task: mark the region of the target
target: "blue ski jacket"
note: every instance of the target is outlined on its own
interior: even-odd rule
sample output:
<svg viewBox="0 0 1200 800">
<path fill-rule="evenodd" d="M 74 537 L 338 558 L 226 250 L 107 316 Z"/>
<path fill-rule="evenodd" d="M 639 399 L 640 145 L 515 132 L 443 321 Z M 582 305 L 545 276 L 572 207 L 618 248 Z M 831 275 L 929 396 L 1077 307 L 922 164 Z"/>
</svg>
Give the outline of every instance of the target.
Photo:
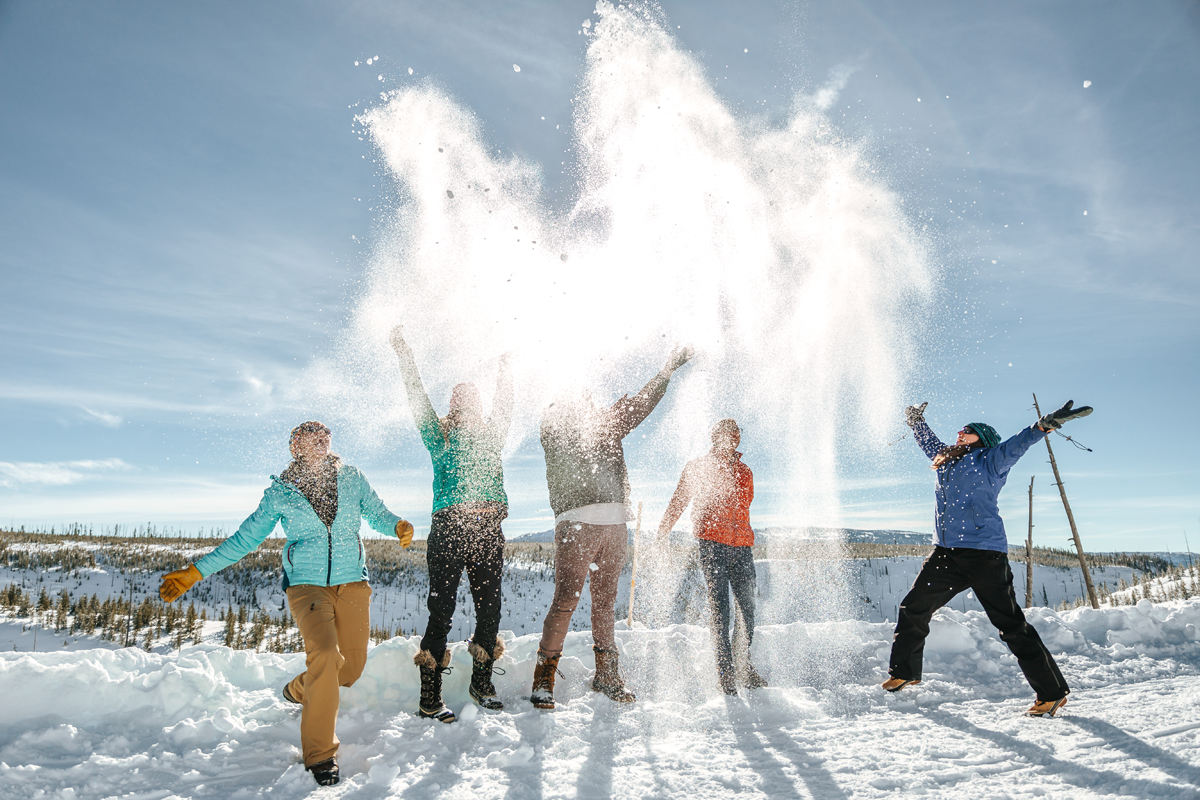
<svg viewBox="0 0 1200 800">
<path fill-rule="evenodd" d="M 383 534 L 393 534 L 400 518 L 389 511 L 357 468 L 342 464 L 337 471 L 338 510 L 333 524 L 327 527 L 319 518 L 306 497 L 294 486 L 274 476 L 256 511 L 247 518 L 235 533 L 195 563 L 202 576 L 206 577 L 233 564 L 257 548 L 274 529 L 280 522 L 288 538 L 283 553 L 284 588 L 290 585 L 332 586 L 367 580 L 366 559 L 360 535 L 360 519 L 366 519 L 371 528 Z"/>
<path fill-rule="evenodd" d="M 998 494 L 1005 484 L 1010 470 L 1032 445 L 1042 440 L 1047 434 L 1032 425 L 995 447 L 973 449 L 960 459 L 943 465 L 936 470 L 936 510 L 934 543 L 941 546 L 1009 552 L 1007 538 L 998 508 Z M 920 421 L 914 428 L 914 435 L 919 446 L 931 460 L 945 447 L 925 421 Z"/>
</svg>

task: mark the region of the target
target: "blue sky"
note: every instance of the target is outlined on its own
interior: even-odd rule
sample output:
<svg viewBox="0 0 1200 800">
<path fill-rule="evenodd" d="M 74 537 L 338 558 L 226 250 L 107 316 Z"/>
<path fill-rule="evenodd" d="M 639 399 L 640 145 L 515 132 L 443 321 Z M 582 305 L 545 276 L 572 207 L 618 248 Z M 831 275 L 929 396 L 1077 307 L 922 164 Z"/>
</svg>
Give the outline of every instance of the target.
<svg viewBox="0 0 1200 800">
<path fill-rule="evenodd" d="M 398 424 L 384 429 L 303 399 L 321 361 L 333 359 L 367 284 L 368 266 L 395 208 L 393 185 L 354 116 L 381 104 L 380 93 L 427 82 L 475 113 L 496 152 L 541 167 L 546 203 L 569 205 L 576 191 L 571 112 L 589 44 L 580 23 L 595 18 L 593 3 L 361 4 L 269 4 L 15 3 L 0 5 L 0 242 L 1 406 L 11 424 L 0 445 L 0 523 L 31 526 L 71 522 L 233 527 L 253 508 L 268 476 L 283 467 L 286 430 L 310 416 L 336 420 L 335 448 L 366 472 L 390 506 L 423 527 L 428 525 L 430 467 L 414 433 Z M 689 2 L 660 8 L 678 46 L 699 61 L 720 98 L 739 117 L 781 125 L 800 98 L 835 92 L 824 114 L 837 131 L 872 156 L 915 227 L 923 227 L 940 285 L 904 400 L 931 400 L 929 420 L 947 438 L 966 421 L 986 420 L 1008 435 L 1032 421 L 1031 391 L 1048 407 L 1071 397 L 1098 410 L 1068 430 L 1094 452 L 1055 444 L 1084 541 L 1090 549 L 1184 549 L 1184 531 L 1200 543 L 1200 471 L 1188 443 L 1200 364 L 1197 157 L 1200 15 L 1194 4 L 962 3 L 729 4 Z M 931 530 L 932 478 L 911 440 L 852 442 L 837 475 L 846 525 Z M 1025 488 L 1036 474 L 1035 541 L 1063 547 L 1068 533 L 1042 448 L 1014 469 L 1002 506 L 1012 540 L 1023 539 Z M 512 533 L 549 528 L 540 447 L 527 435 L 507 458 Z M 671 428 L 654 420 L 628 450 L 635 491 L 656 523 L 681 465 L 649 457 Z M 743 449 L 758 478 L 757 520 L 782 525 L 778 510 L 793 487 L 773 473 L 773 432 L 747 429 Z"/>
</svg>

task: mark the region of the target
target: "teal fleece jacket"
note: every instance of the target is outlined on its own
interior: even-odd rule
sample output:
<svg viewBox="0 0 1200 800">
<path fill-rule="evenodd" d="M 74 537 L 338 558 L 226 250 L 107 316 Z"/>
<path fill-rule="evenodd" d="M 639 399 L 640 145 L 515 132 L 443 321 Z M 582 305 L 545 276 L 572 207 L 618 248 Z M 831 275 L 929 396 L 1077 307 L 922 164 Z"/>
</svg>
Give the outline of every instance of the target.
<svg viewBox="0 0 1200 800">
<path fill-rule="evenodd" d="M 424 386 L 410 349 L 406 345 L 398 357 L 410 406 L 423 442 L 430 454 L 434 473 L 432 514 L 462 503 L 493 503 L 507 508 L 508 500 L 505 490 L 501 454 L 510 426 L 513 409 L 513 385 L 511 374 L 505 365 L 499 371 L 492 416 L 479 426 L 453 428 L 444 432 Z"/>
<path fill-rule="evenodd" d="M 307 585 L 332 586 L 367 580 L 366 559 L 360 536 L 360 519 L 366 519 L 371 528 L 383 534 L 393 534 L 399 517 L 389 511 L 357 468 L 342 464 L 337 473 L 338 510 L 332 525 L 328 527 L 321 521 L 307 499 L 296 487 L 273 476 L 256 511 L 247 518 L 235 533 L 194 564 L 204 578 L 235 563 L 258 547 L 280 522 L 288 538 L 283 555 L 284 585 Z"/>
</svg>

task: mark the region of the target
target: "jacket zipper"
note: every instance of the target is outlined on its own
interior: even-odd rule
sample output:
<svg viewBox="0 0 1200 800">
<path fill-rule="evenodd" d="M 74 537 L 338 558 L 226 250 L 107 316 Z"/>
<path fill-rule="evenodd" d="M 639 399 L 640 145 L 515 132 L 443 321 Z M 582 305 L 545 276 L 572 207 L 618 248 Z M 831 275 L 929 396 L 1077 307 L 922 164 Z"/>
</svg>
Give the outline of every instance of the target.
<svg viewBox="0 0 1200 800">
<path fill-rule="evenodd" d="M 327 575 L 326 586 L 330 585 L 332 573 L 332 550 L 333 546 L 332 537 L 332 524 L 326 524 L 328 545 L 327 554 Z M 306 497 L 293 486 L 273 476 L 271 478 L 277 483 L 302 497 L 316 516 L 315 511 Z M 338 487 L 339 499 L 340 497 L 340 481 Z M 290 564 L 290 548 L 288 554 Z"/>
<path fill-rule="evenodd" d="M 329 586 L 331 581 L 332 561 L 332 549 L 333 545 L 332 538 L 332 530 L 331 525 L 327 525 L 328 539 L 328 556 L 327 577 L 327 581 L 326 585 Z"/>
</svg>

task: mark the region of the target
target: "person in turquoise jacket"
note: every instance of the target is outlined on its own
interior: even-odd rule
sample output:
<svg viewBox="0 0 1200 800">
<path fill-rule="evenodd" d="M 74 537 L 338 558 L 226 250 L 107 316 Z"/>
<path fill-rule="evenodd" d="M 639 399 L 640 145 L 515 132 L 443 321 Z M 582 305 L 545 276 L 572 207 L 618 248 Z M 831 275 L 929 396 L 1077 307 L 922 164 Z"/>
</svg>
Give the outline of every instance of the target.
<svg viewBox="0 0 1200 800">
<path fill-rule="evenodd" d="M 1064 406 L 1003 442 L 995 429 L 985 423 L 972 422 L 959 431 L 954 447 L 943 444 L 923 418 L 927 403 L 908 407 L 904 414 L 918 444 L 931 461 L 936 475 L 935 549 L 925 561 L 911 589 L 900 604 L 885 690 L 894 692 L 921 682 L 924 643 L 933 614 L 960 592 L 971 589 L 1014 656 L 1037 697 L 1027 713 L 1032 716 L 1053 716 L 1065 703 L 1070 690 L 1055 661 L 1033 627 L 1027 623 L 1015 595 L 1012 571 L 1008 561 L 1008 543 L 998 506 L 998 497 L 1014 464 L 1033 446 L 1066 422 L 1092 413 L 1091 407 L 1074 408 L 1070 400 Z"/>
<path fill-rule="evenodd" d="M 336 757 L 339 744 L 335 731 L 340 686 L 352 686 L 365 668 L 369 630 L 370 589 L 360 527 L 362 518 L 377 532 L 396 535 L 405 549 L 411 544 L 414 526 L 389 511 L 359 471 L 331 452 L 331 432 L 322 423 L 309 421 L 293 429 L 290 441 L 293 462 L 269 485 L 258 507 L 227 540 L 186 568 L 164 575 L 159 594 L 170 603 L 200 580 L 231 565 L 258 548 L 278 523 L 288 537 L 283 552 L 284 585 L 292 615 L 305 643 L 306 671 L 286 684 L 282 692 L 284 699 L 302 706 L 301 739 L 305 766 L 320 785 L 335 785 L 340 778 Z"/>
<path fill-rule="evenodd" d="M 476 612 L 476 624 L 468 650 L 474 661 L 469 694 L 485 710 L 503 709 L 492 682 L 494 662 L 504 654 L 504 643 L 499 634 L 502 596 L 501 585 L 505 540 L 501 525 L 509 510 L 500 455 L 509 432 L 513 406 L 513 387 L 508 355 L 501 356 L 491 418 L 485 418 L 478 390 L 472 383 L 459 383 L 453 388 L 446 417 L 438 417 L 425 389 L 412 351 L 398 325 L 392 331 L 391 342 L 399 361 L 408 401 L 419 433 L 431 457 L 434 472 L 432 517 L 426 552 L 429 579 L 428 622 L 415 662 L 421 673 L 420 717 L 451 723 L 457 719 L 441 699 L 442 675 L 449 668 L 450 654 L 447 645 L 462 574 L 466 571 Z"/>
</svg>

